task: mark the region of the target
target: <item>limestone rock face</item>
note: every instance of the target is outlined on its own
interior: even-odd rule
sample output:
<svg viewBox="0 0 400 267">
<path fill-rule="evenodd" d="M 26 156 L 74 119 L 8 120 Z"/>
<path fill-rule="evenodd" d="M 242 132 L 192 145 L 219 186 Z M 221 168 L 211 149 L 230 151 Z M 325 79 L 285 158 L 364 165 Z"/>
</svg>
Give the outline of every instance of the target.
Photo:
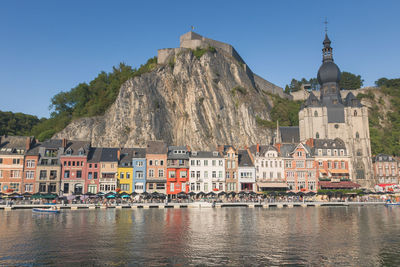
<svg viewBox="0 0 400 267">
<path fill-rule="evenodd" d="M 212 52 L 207 52 L 198 59 L 190 49 L 185 49 L 169 58 L 169 64 L 159 65 L 153 71 L 131 79 L 124 83 L 115 102 L 106 112 L 103 116 L 79 119 L 72 122 L 62 131 L 53 137 L 80 140 L 91 140 L 93 146 L 101 146 L 124 147 L 145 145 L 148 140 L 163 140 L 170 144 L 183 145 L 189 145 L 194 149 L 214 149 L 217 144 L 233 144 L 241 147 L 258 142 L 265 144 L 271 135 L 271 130 L 258 125 L 256 121 L 257 116 L 262 119 L 270 119 L 269 112 L 272 102 L 266 88 L 267 81 L 246 71 L 242 63 L 218 49 Z"/>
</svg>

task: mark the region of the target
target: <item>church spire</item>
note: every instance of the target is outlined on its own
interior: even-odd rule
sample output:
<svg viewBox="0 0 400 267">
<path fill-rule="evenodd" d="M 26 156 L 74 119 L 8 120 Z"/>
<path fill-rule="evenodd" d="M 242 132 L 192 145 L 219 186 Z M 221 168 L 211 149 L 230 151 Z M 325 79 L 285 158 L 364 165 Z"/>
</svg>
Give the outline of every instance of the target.
<svg viewBox="0 0 400 267">
<path fill-rule="evenodd" d="M 325 38 L 323 42 L 323 46 L 324 46 L 322 50 L 323 54 L 323 62 L 333 62 L 332 50 L 333 50 L 331 46 L 331 42 L 326 32 L 325 34 Z"/>
</svg>

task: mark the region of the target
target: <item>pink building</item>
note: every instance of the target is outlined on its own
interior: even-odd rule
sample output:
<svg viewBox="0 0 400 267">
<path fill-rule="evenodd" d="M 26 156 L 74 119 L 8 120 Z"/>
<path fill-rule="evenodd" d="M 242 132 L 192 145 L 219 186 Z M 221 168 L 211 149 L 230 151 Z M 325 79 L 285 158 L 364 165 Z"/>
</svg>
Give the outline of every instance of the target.
<svg viewBox="0 0 400 267">
<path fill-rule="evenodd" d="M 87 161 L 87 173 L 85 177 L 85 183 L 84 190 L 85 192 L 89 192 L 95 194 L 99 192 L 100 167 L 100 163 L 101 155 L 102 148 L 90 148 Z"/>
<path fill-rule="evenodd" d="M 64 139 L 66 144 L 64 151 L 60 157 L 62 171 L 61 172 L 61 189 L 64 195 L 77 194 L 82 194 L 86 192 L 85 187 L 85 181 L 87 181 L 87 158 L 90 151 L 90 142 L 84 141 L 68 141 Z"/>
</svg>

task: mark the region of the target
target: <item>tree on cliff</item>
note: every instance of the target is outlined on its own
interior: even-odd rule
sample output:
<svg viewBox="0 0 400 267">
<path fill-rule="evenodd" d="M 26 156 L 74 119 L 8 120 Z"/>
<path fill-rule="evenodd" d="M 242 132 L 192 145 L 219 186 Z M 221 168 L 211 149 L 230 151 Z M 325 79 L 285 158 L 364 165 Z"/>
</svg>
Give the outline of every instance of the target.
<svg viewBox="0 0 400 267">
<path fill-rule="evenodd" d="M 339 87 L 340 85 L 340 89 L 345 90 L 353 90 L 358 89 L 362 87 L 364 81 L 361 77 L 360 75 L 356 75 L 349 72 L 341 72 L 341 77 Z"/>
</svg>

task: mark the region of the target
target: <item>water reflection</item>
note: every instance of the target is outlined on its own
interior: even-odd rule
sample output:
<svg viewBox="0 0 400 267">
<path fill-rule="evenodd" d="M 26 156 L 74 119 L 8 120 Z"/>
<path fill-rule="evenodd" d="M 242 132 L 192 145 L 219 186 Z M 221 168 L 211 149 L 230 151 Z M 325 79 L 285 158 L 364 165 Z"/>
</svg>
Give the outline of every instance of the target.
<svg viewBox="0 0 400 267">
<path fill-rule="evenodd" d="M 359 207 L 338 207 L 265 209 L 233 208 L 211 209 L 184 209 L 92 210 L 64 211 L 58 215 L 34 215 L 30 210 L 0 211 L 0 265 L 30 264 L 35 265 L 161 265 L 169 266 L 203 265 L 281 265 L 285 264 L 338 265 L 366 266 L 373 265 L 400 265 L 400 208 L 370 207 Z"/>
</svg>

